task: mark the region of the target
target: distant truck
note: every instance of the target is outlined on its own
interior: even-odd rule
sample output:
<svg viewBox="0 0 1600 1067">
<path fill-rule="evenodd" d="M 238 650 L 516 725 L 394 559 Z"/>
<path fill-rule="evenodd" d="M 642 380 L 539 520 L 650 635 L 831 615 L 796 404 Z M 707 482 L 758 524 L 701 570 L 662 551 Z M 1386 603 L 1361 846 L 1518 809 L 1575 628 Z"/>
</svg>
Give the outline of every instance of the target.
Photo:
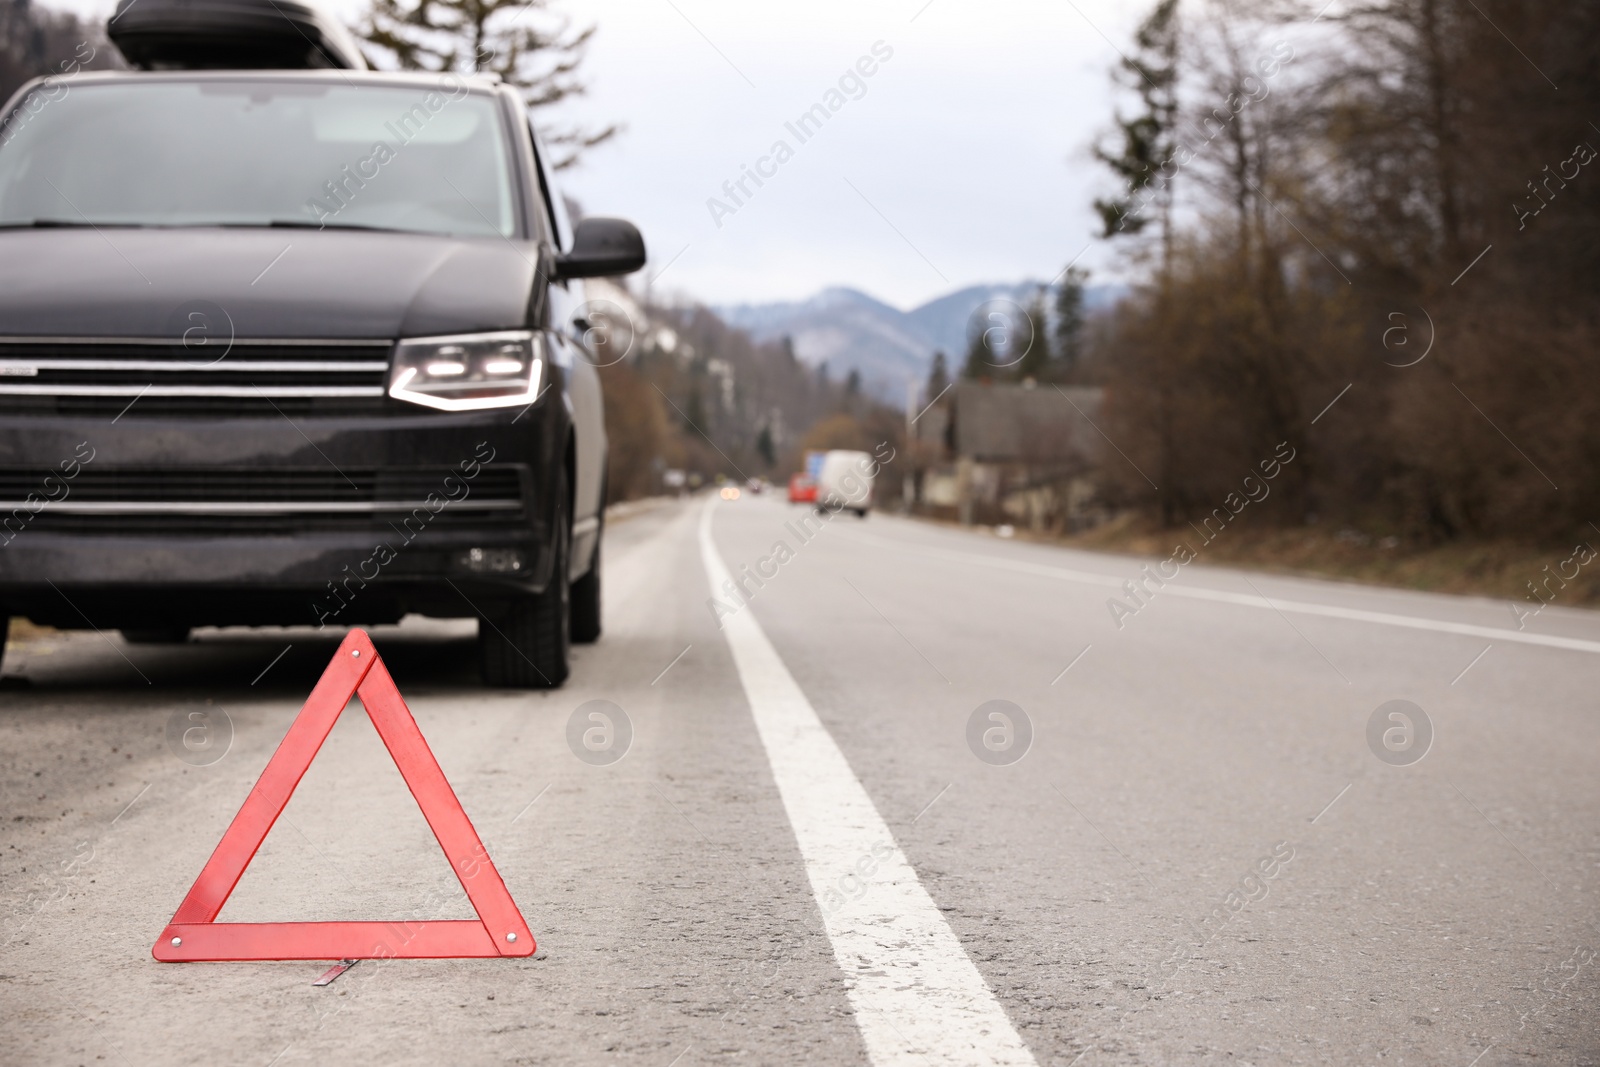
<svg viewBox="0 0 1600 1067">
<path fill-rule="evenodd" d="M 867 452 L 848 450 L 831 450 L 824 454 L 816 476 L 816 502 L 818 509 L 854 511 L 859 518 L 865 518 L 874 502 L 874 475 L 879 465 Z"/>
</svg>

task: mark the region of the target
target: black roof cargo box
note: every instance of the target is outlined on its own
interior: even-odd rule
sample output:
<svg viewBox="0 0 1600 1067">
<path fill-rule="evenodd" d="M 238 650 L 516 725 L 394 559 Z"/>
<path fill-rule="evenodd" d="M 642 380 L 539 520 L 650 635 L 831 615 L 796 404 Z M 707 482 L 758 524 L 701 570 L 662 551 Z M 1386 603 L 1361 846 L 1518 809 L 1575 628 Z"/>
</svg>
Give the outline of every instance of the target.
<svg viewBox="0 0 1600 1067">
<path fill-rule="evenodd" d="M 315 68 L 368 69 L 354 38 L 334 17 L 310 0 L 121 0 L 107 27 L 108 36 L 132 65 L 145 69 L 292 69 Z"/>
</svg>

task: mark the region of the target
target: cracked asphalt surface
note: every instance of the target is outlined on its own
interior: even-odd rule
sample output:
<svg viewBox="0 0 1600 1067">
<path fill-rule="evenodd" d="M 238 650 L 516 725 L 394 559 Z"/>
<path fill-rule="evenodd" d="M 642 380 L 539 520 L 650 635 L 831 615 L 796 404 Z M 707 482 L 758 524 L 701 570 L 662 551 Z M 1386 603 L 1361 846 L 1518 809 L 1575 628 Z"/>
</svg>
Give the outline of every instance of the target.
<svg viewBox="0 0 1600 1067">
<path fill-rule="evenodd" d="M 1275 602 L 1323 605 L 1515 632 L 1505 604 L 1239 572 L 1193 563 L 1172 587 L 1259 595 L 1260 606 L 1156 594 L 1119 629 L 1105 602 L 1117 589 L 1069 574 L 1136 580 L 1145 561 L 1028 544 L 881 515 L 833 518 L 805 544 L 786 526 L 805 513 L 765 496 L 717 506 L 714 543 L 732 573 L 758 564 L 781 538 L 794 551 L 741 610 L 753 612 L 1002 1010 L 1039 1064 L 1599 1064 L 1600 716 L 1600 652 L 1279 611 Z M 696 540 L 702 500 L 649 506 L 606 528 L 606 635 L 576 652 L 572 680 L 555 694 L 486 690 L 475 673 L 471 622 L 415 620 L 372 630 L 379 649 L 540 944 L 533 959 L 362 961 L 326 988 L 312 987 L 324 963 L 157 964 L 149 952 L 343 636 L 307 630 L 204 631 L 183 647 L 134 646 L 88 631 L 13 639 L 0 680 L 0 1060 L 8 1064 L 289 1064 L 322 1062 L 567 1064 L 870 1063 L 849 992 L 860 976 L 839 959 L 715 612 Z M 472 917 L 468 903 L 371 725 L 356 705 L 346 711 L 221 915 L 224 921 Z M 607 766 L 583 761 L 568 744 L 568 720 L 591 699 L 619 705 L 633 727 L 626 755 Z M 1381 761 L 1368 740 L 1369 719 L 1389 700 L 1412 701 L 1434 731 L 1426 757 L 1402 766 Z M 1032 724 L 1032 744 L 1015 763 L 984 762 L 968 731 L 975 708 L 1010 700 Z M 1549 607 L 1528 630 L 1600 643 L 1600 615 Z M 194 723 L 225 753 L 183 748 Z"/>
</svg>

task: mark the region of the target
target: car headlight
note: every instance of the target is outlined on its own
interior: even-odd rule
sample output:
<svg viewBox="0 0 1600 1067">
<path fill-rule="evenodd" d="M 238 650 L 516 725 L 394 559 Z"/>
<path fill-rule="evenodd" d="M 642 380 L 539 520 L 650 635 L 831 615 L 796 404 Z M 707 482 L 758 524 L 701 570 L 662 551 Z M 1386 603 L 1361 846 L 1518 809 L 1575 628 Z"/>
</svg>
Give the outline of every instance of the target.
<svg viewBox="0 0 1600 1067">
<path fill-rule="evenodd" d="M 514 406 L 534 402 L 541 386 L 544 352 L 542 335 L 528 331 L 505 331 L 492 333 L 401 340 L 397 346 L 390 373 L 388 393 L 393 398 L 446 411 L 465 411 Z"/>
</svg>

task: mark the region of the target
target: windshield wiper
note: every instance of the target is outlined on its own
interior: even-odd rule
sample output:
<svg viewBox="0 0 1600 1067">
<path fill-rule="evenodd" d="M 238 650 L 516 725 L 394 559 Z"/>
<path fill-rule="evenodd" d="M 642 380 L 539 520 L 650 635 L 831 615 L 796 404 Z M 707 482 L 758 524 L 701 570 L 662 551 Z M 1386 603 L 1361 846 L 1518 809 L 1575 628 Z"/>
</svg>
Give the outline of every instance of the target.
<svg viewBox="0 0 1600 1067">
<path fill-rule="evenodd" d="M 397 228 L 353 223 L 321 222 L 298 220 L 275 219 L 263 224 L 223 224 L 230 226 L 264 225 L 269 228 L 318 229 L 360 230 L 378 232 L 413 232 Z"/>
<path fill-rule="evenodd" d="M 31 220 L 9 221 L 0 222 L 0 229 L 41 228 L 91 228 L 102 227 L 125 228 L 140 228 L 143 224 L 107 222 L 96 223 L 86 220 L 49 219 L 35 219 Z"/>
<path fill-rule="evenodd" d="M 62 219 L 46 219 L 0 221 L 0 229 L 47 228 L 170 228 L 174 229 L 215 227 L 222 228 L 284 228 L 313 230 L 330 229 L 376 232 L 408 233 L 423 232 L 390 227 L 352 223 L 330 222 L 322 223 L 306 220 L 276 219 L 263 222 L 222 222 L 176 223 L 160 224 Z"/>
</svg>

